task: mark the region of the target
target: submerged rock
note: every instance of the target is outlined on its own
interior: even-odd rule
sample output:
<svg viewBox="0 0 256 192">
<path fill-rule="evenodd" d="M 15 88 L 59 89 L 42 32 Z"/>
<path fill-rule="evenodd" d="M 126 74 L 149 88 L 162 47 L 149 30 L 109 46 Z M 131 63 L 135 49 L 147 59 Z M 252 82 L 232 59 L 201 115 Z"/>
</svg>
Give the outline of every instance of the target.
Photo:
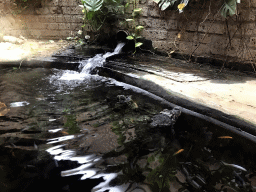
<svg viewBox="0 0 256 192">
<path fill-rule="evenodd" d="M 123 95 L 118 95 L 117 98 L 118 100 L 118 104 L 117 102 L 116 107 L 122 107 L 127 106 L 131 109 L 135 110 L 138 109 L 138 106 L 136 102 L 132 100 L 132 96 L 131 95 L 127 96 Z"/>
<path fill-rule="evenodd" d="M 179 108 L 175 108 L 171 110 L 165 109 L 158 114 L 154 116 L 153 115 L 152 121 L 150 125 L 152 128 L 161 127 L 172 127 L 175 123 L 180 115 L 181 115 L 181 110 L 180 112 Z"/>
</svg>

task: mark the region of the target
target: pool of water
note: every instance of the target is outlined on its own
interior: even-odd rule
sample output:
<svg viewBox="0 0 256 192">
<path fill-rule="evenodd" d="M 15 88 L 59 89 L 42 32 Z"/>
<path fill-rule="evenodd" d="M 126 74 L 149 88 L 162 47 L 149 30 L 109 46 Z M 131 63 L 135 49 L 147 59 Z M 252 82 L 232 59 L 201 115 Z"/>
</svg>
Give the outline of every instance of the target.
<svg viewBox="0 0 256 192">
<path fill-rule="evenodd" d="M 110 191 L 114 192 L 137 191 L 155 192 L 180 191 L 255 191 L 256 182 L 255 167 L 255 144 L 234 133 L 217 127 L 188 115 L 181 113 L 174 124 L 166 126 L 160 123 L 164 109 L 173 110 L 166 101 L 143 90 L 110 78 L 73 71 L 65 70 L 37 68 L 23 68 L 19 69 L 7 68 L 0 71 L 0 192 L 45 190 L 56 191 Z M 80 62 L 89 69 L 88 60 Z M 102 64 L 101 59 L 98 64 Z"/>
</svg>

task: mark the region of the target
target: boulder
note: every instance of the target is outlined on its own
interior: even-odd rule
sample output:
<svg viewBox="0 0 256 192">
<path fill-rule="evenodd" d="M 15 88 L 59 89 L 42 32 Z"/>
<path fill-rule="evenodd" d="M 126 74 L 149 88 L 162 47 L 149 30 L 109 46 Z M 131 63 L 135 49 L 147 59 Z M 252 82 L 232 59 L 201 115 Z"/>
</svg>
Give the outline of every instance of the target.
<svg viewBox="0 0 256 192">
<path fill-rule="evenodd" d="M 181 110 L 180 112 L 179 108 L 174 108 L 171 110 L 165 109 L 158 114 L 152 117 L 152 121 L 150 125 L 152 128 L 161 127 L 161 128 L 166 127 L 172 127 L 175 123 L 180 115 L 181 115 Z"/>
</svg>

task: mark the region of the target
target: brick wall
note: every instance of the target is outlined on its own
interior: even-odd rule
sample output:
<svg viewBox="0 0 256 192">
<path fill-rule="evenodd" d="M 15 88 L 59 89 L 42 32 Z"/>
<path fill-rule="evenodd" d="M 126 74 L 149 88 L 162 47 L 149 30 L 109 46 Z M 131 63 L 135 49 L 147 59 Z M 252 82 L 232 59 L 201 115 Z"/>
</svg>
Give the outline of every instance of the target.
<svg viewBox="0 0 256 192">
<path fill-rule="evenodd" d="M 244 61 L 255 61 L 256 57 L 256 28 L 255 24 L 256 20 L 256 0 L 242 0 L 238 7 L 237 12 L 238 14 L 226 19 L 221 16 L 219 11 L 222 1 L 216 2 L 205 1 L 204 5 L 199 4 L 199 1 L 194 1 L 189 5 L 189 9 L 185 9 L 183 14 L 179 14 L 177 9 L 165 11 L 160 11 L 159 6 L 151 0 L 141 0 L 139 5 L 143 11 L 140 22 L 145 28 L 143 32 L 144 37 L 153 41 L 153 47 L 171 54 L 174 51 L 184 53 L 188 55 L 194 55 L 207 56 L 225 59 L 229 58 L 238 59 Z"/>
<path fill-rule="evenodd" d="M 145 28 L 143 31 L 143 36 L 148 39 L 152 40 L 154 48 L 169 53 L 178 52 L 190 55 L 209 56 L 213 58 L 221 58 L 225 60 L 228 58 L 244 61 L 255 61 L 256 57 L 256 0 L 242 0 L 241 4 L 238 4 L 238 14 L 226 19 L 222 17 L 219 12 L 222 1 L 206 1 L 203 5 L 196 1 L 191 1 L 188 8 L 181 14 L 178 13 L 177 9 L 165 11 L 160 11 L 159 7 L 151 0 L 140 0 L 139 6 L 143 11 L 139 21 Z M 1 33 L 17 36 L 22 35 L 29 38 L 48 39 L 59 39 L 74 36 L 81 27 L 83 22 L 82 18 L 83 14 L 79 5 L 81 0 L 42 0 L 41 4 L 35 8 L 31 9 L 25 10 L 18 14 L 17 9 L 11 4 L 11 0 L 0 0 L 0 27 Z M 90 31 L 89 26 L 86 26 L 84 31 Z"/>
<path fill-rule="evenodd" d="M 75 36 L 77 33 L 77 31 L 82 29 L 83 22 L 82 17 L 83 19 L 82 8 L 78 6 L 81 4 L 79 0 L 42 0 L 40 4 L 35 7 L 30 7 L 20 12 L 18 7 L 14 4 L 7 0 L 0 0 L 0 7 L 1 13 L 0 22 L 0 29 L 3 34 L 17 36 L 22 35 L 28 38 L 45 39 L 65 39 L 70 36 Z"/>
</svg>

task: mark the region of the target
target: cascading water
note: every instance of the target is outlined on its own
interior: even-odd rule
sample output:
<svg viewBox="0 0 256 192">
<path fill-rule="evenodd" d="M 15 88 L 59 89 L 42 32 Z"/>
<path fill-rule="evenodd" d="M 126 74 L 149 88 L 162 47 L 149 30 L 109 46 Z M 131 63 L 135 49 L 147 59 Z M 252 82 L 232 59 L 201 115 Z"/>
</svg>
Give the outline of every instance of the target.
<svg viewBox="0 0 256 192">
<path fill-rule="evenodd" d="M 104 54 L 98 54 L 92 58 L 91 58 L 87 60 L 83 60 L 79 66 L 80 72 L 72 71 L 66 71 L 60 78 L 60 80 L 83 80 L 86 76 L 90 76 L 91 71 L 94 69 L 94 68 L 103 66 L 104 63 L 108 57 L 115 55 L 120 53 L 125 43 L 118 43 L 118 44 L 113 52 L 108 52 L 103 55 Z"/>
</svg>

